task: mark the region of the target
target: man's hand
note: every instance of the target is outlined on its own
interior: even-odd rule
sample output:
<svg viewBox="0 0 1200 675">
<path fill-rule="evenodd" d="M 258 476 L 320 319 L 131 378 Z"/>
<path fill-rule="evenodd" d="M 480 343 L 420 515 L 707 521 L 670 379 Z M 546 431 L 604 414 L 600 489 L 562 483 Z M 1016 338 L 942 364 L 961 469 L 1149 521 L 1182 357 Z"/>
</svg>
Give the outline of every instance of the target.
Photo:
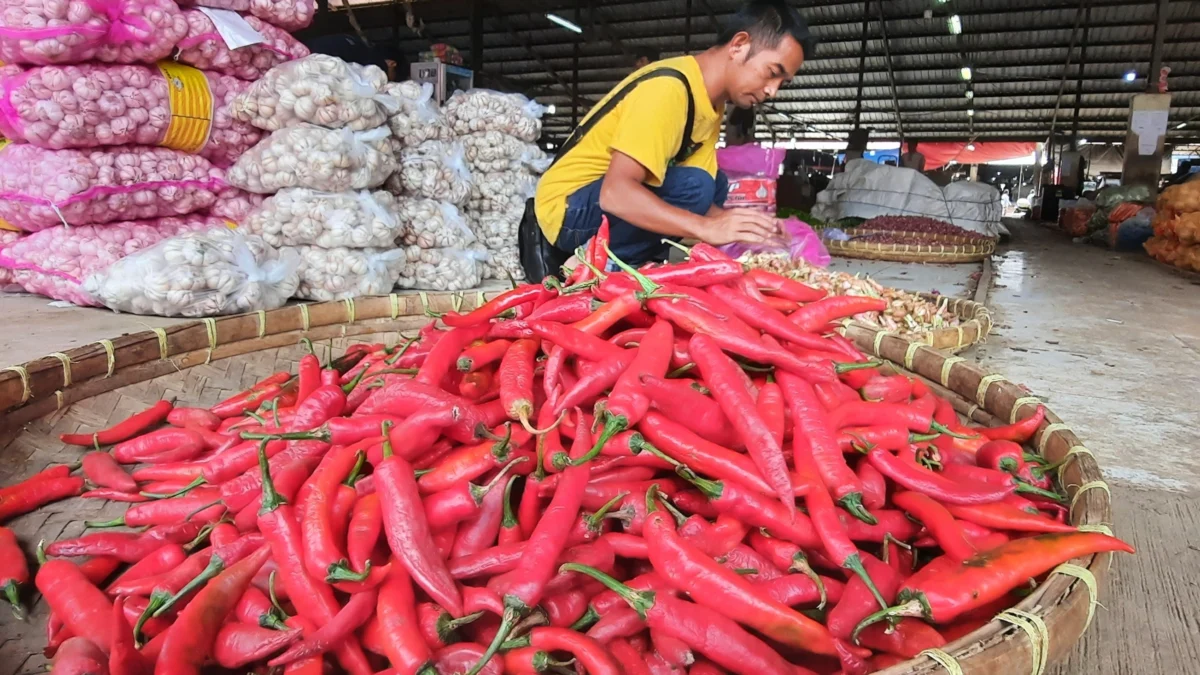
<svg viewBox="0 0 1200 675">
<path fill-rule="evenodd" d="M 704 219 L 701 231 L 697 233 L 699 239 L 716 246 L 734 243 L 759 244 L 779 238 L 780 232 L 778 222 L 774 216 L 746 208 L 717 209 Z"/>
</svg>

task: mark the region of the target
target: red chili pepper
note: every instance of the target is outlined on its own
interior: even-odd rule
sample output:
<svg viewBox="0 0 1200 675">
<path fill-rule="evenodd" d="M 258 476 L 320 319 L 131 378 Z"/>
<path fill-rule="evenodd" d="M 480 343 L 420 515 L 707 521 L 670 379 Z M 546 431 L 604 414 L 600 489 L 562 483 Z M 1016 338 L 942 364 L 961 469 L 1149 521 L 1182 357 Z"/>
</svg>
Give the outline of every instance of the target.
<svg viewBox="0 0 1200 675">
<path fill-rule="evenodd" d="M 597 365 L 579 379 L 574 386 L 566 390 L 564 394 L 556 400 L 551 411 L 556 416 L 566 410 L 586 404 L 596 399 L 600 394 L 614 386 L 621 376 L 632 364 L 637 354 L 637 350 L 623 350 L 617 357 L 600 361 Z"/>
<path fill-rule="evenodd" d="M 498 370 L 500 399 L 509 418 L 520 422 L 527 432 L 535 435 L 543 432 L 532 427 L 530 419 L 534 414 L 534 368 L 539 346 L 538 340 L 522 340 L 513 341 L 505 353 Z"/>
<path fill-rule="evenodd" d="M 462 372 L 470 372 L 477 371 L 489 365 L 500 361 L 511 344 L 511 340 L 493 340 L 489 341 L 479 340 L 466 349 L 456 362 L 457 369 Z"/>
<path fill-rule="evenodd" d="M 240 416 L 256 409 L 263 403 L 283 395 L 283 388 L 278 384 L 271 384 L 261 388 L 254 388 L 218 403 L 208 410 L 222 419 Z"/>
<path fill-rule="evenodd" d="M 826 292 L 806 285 L 784 276 L 758 268 L 752 268 L 746 271 L 745 276 L 755 284 L 757 288 L 763 292 L 778 296 L 799 303 L 809 303 L 818 301 L 826 296 Z"/>
<path fill-rule="evenodd" d="M 532 648 L 546 652 L 565 652 L 571 654 L 575 661 L 591 675 L 622 675 L 623 671 L 618 661 L 597 641 L 573 630 L 560 627 L 534 628 L 530 635 Z"/>
<path fill-rule="evenodd" d="M 288 631 L 285 621 L 288 617 L 275 608 L 267 595 L 256 587 L 251 586 L 243 595 L 235 609 L 234 615 L 240 622 L 277 631 Z"/>
<path fill-rule="evenodd" d="M 161 400 L 147 410 L 140 412 L 109 428 L 89 434 L 64 434 L 60 436 L 60 440 L 68 445 L 89 446 L 111 445 L 134 437 L 164 421 L 172 408 L 172 402 L 165 400 Z"/>
<path fill-rule="evenodd" d="M 0 491 L 0 525 L 15 517 L 34 510 L 44 505 L 82 494 L 85 479 L 68 477 L 54 478 L 39 478 L 35 477 Z"/>
<path fill-rule="evenodd" d="M 0 590 L 8 601 L 16 618 L 23 621 L 26 617 L 20 601 L 20 586 L 28 583 L 30 578 L 28 566 L 15 534 L 7 528 L 0 527 Z"/>
<path fill-rule="evenodd" d="M 1006 440 L 1021 444 L 1028 443 L 1032 438 L 1045 419 L 1046 411 L 1045 406 L 1039 405 L 1034 414 L 1021 420 L 1014 424 L 998 427 L 972 429 L 990 440 Z"/>
<path fill-rule="evenodd" d="M 356 570 L 364 570 L 375 549 L 382 531 L 382 513 L 377 494 L 362 495 L 354 505 L 349 525 L 347 530 L 346 543 L 347 557 L 352 568 Z"/>
<path fill-rule="evenodd" d="M 588 317 L 598 308 L 599 304 L 589 293 L 573 293 L 552 299 L 541 305 L 528 316 L 528 320 L 542 320 L 567 324 L 580 321 Z"/>
<path fill-rule="evenodd" d="M 324 656 L 317 656 L 289 664 L 283 670 L 283 675 L 325 675 Z M 313 622 L 302 617 L 297 616 L 288 620 L 289 627 L 299 628 L 304 634 L 310 634 L 316 631 L 316 627 Z"/>
<path fill-rule="evenodd" d="M 858 643 L 870 649 L 895 655 L 907 659 L 915 658 L 928 649 L 940 648 L 949 642 L 936 629 L 921 621 L 910 618 L 903 618 L 893 626 L 873 625 L 866 628 L 858 635 Z"/>
<path fill-rule="evenodd" d="M 879 312 L 887 309 L 888 303 L 885 299 L 859 296 L 831 296 L 805 305 L 788 317 L 791 321 L 804 330 L 811 332 L 818 332 L 835 320 L 869 312 Z"/>
<path fill-rule="evenodd" d="M 253 554 L 224 571 L 207 586 L 182 610 L 169 630 L 157 661 L 156 672 L 199 675 L 201 667 L 210 655 L 220 629 L 226 617 L 231 613 L 259 570 L 271 555 L 270 547 L 264 546 Z"/>
<path fill-rule="evenodd" d="M 350 599 L 334 618 L 316 631 L 306 636 L 303 641 L 289 648 L 285 653 L 270 660 L 267 664 L 272 667 L 284 665 L 330 651 L 337 644 L 349 637 L 363 625 L 376 610 L 377 588 L 351 595 Z"/>
<path fill-rule="evenodd" d="M 442 530 L 479 515 L 485 499 L 492 492 L 502 495 L 502 491 L 494 490 L 497 486 L 502 484 L 507 473 L 516 464 L 527 461 L 526 457 L 518 457 L 506 464 L 496 476 L 483 486 L 478 486 L 471 483 L 462 483 L 445 491 L 439 492 L 424 498 L 423 507 L 430 527 L 434 530 Z"/>
<path fill-rule="evenodd" d="M 923 468 L 914 461 L 908 461 L 880 448 L 874 448 L 866 455 L 871 464 L 883 474 L 906 489 L 928 495 L 948 504 L 986 504 L 996 502 L 1016 489 L 1016 485 L 1002 486 L 988 485 L 975 482 L 962 482 Z"/>
<path fill-rule="evenodd" d="M 876 520 L 863 506 L 863 488 L 856 474 L 848 467 L 826 415 L 822 412 L 812 385 L 797 376 L 784 372 L 779 372 L 779 383 L 790 408 L 795 427 L 795 438 L 805 440 L 795 442 L 794 448 L 805 448 L 804 452 L 794 457 L 795 466 L 799 469 L 802 465 L 801 459 L 811 459 L 817 474 L 838 504 L 860 520 L 869 524 L 875 524 Z"/>
<path fill-rule="evenodd" d="M 503 662 L 500 656 L 488 656 L 485 649 L 482 645 L 469 643 L 458 643 L 439 650 L 434 656 L 436 672 L 441 673 L 469 673 L 473 675 L 501 675 L 503 671 Z"/>
<path fill-rule="evenodd" d="M 706 384 L 739 435 L 763 477 L 770 485 L 790 516 L 795 512 L 795 500 L 791 481 L 781 447 L 755 408 L 755 402 L 741 381 L 740 370 L 734 361 L 721 352 L 716 342 L 704 335 L 695 335 L 690 342 L 689 350 Z"/>
<path fill-rule="evenodd" d="M 606 270 L 608 261 L 608 249 L 611 238 L 611 232 L 610 223 L 607 216 L 602 216 L 600 227 L 591 242 L 591 251 L 589 255 L 588 260 L 592 267 L 602 271 Z"/>
<path fill-rule="evenodd" d="M 863 399 L 869 401 L 895 403 L 902 403 L 908 401 L 912 395 L 912 380 L 903 375 L 883 376 L 871 376 L 859 390 Z"/>
<path fill-rule="evenodd" d="M 127 473 L 119 465 L 109 453 L 94 451 L 85 454 L 82 459 L 82 469 L 85 477 L 92 483 L 97 486 L 125 492 L 136 493 L 138 489 L 137 482 Z"/>
<path fill-rule="evenodd" d="M 674 524 L 665 512 L 654 507 L 657 490 L 653 487 L 646 495 L 647 510 L 651 511 L 645 523 L 645 536 L 651 561 L 657 573 L 702 606 L 708 607 L 759 631 L 776 641 L 815 653 L 830 655 L 835 653 L 828 631 L 818 623 L 761 595 L 749 581 L 717 564 L 712 558 L 686 543 L 675 530 Z"/>
<path fill-rule="evenodd" d="M 610 576 L 598 570 L 568 563 L 563 568 L 589 575 L 620 595 L 651 628 L 682 641 L 694 650 L 723 667 L 738 672 L 773 673 L 797 673 L 797 667 L 790 665 L 769 646 L 740 627 L 736 623 L 719 612 L 675 598 L 669 595 L 634 591 Z M 625 663 L 621 656 L 616 657 Z"/>
<path fill-rule="evenodd" d="M 363 581 L 369 572 L 369 567 L 357 573 L 351 569 L 340 538 L 335 531 L 333 515 L 333 503 L 339 484 L 349 475 L 357 473 L 365 459 L 364 444 L 340 446 L 330 451 L 306 483 L 306 491 L 300 500 L 297 514 L 300 519 L 305 568 L 309 575 L 329 583 Z"/>
<path fill-rule="evenodd" d="M 826 617 L 826 625 L 833 636 L 841 640 L 849 640 L 857 624 L 863 619 L 878 610 L 876 592 L 869 588 L 861 578 L 853 577 L 846 584 L 841 600 L 835 604 Z M 894 601 L 902 580 L 896 572 L 885 563 L 868 554 L 862 553 L 863 564 L 876 585 L 878 592 L 888 604 Z"/>
<path fill-rule="evenodd" d="M 51 560 L 42 564 L 36 573 L 35 585 L 55 615 L 61 618 L 70 632 L 75 635 L 85 635 L 105 654 L 109 654 L 113 643 L 114 627 L 112 622 L 113 612 L 112 604 L 107 597 L 84 573 L 78 566 L 64 560 Z M 67 649 L 65 642 L 60 652 Z"/>
<path fill-rule="evenodd" d="M 675 380 L 646 375 L 641 378 L 643 390 L 655 408 L 664 416 L 674 422 L 685 425 L 696 434 L 718 445 L 729 447 L 737 445 L 738 439 L 719 404 L 699 390 L 699 383 L 689 380 Z"/>
<path fill-rule="evenodd" d="M 606 341 L 580 329 L 564 324 L 546 321 L 530 321 L 529 326 L 535 335 L 580 357 L 595 361 L 603 361 L 619 356 L 624 350 Z"/>
<path fill-rule="evenodd" d="M 433 675 L 432 662 L 432 651 L 423 638 L 411 582 L 402 566 L 393 564 L 391 574 L 380 589 L 377 604 L 377 613 L 385 654 L 392 666 L 399 672 L 423 675 Z"/>
<path fill-rule="evenodd" d="M 112 451 L 113 457 L 119 462 L 126 464 L 143 462 L 156 463 L 181 462 L 193 460 L 206 450 L 207 446 L 203 435 L 192 429 L 167 428 L 148 433 L 116 445 Z"/>
<path fill-rule="evenodd" d="M 440 649 L 452 643 L 460 641 L 456 631 L 460 628 L 469 625 L 481 617 L 482 613 L 475 613 L 456 619 L 434 603 L 425 602 L 417 605 L 416 610 L 419 634 L 423 641 L 431 649 Z M 465 595 L 464 602 L 468 601 Z"/>
<path fill-rule="evenodd" d="M 130 507 L 123 516 L 113 520 L 104 522 L 87 521 L 86 525 L 90 528 L 161 526 L 170 525 L 188 520 L 202 524 L 216 522 L 225 512 L 227 507 L 218 500 L 213 500 L 209 494 L 194 495 L 144 503 Z"/>
<path fill-rule="evenodd" d="M 221 425 L 222 419 L 206 409 L 185 407 L 176 407 L 170 411 L 166 418 L 168 423 L 176 427 L 202 429 L 215 432 Z"/>
<path fill-rule="evenodd" d="M 727 286 L 715 285 L 707 288 L 708 292 L 718 299 L 726 303 L 736 316 L 750 326 L 776 338 L 805 348 L 819 350 L 828 349 L 828 345 L 824 339 L 799 327 L 780 312 L 767 304 L 738 289 Z"/>
<path fill-rule="evenodd" d="M 940 624 L 950 623 L 966 612 L 1004 597 L 1008 592 L 1060 564 L 1077 557 L 1105 552 L 1134 552 L 1133 547 L 1118 539 L 1099 533 L 1074 532 L 1058 534 L 1047 534 L 1013 540 L 995 549 L 978 555 L 965 563 L 958 563 L 946 557 L 938 558 L 925 566 L 902 585 L 897 596 L 898 605 L 881 610 L 863 620 L 855 632 L 884 619 L 907 616 L 918 617 Z"/>
<path fill-rule="evenodd" d="M 198 523 L 179 523 L 172 526 L 157 526 L 141 534 L 129 533 L 99 533 L 87 535 L 78 538 L 57 541 L 47 547 L 46 551 L 49 555 L 68 557 L 87 555 L 98 555 L 115 557 L 126 563 L 135 562 L 155 551 L 166 543 L 189 543 L 201 532 L 202 525 Z"/>
<path fill-rule="evenodd" d="M 392 456 L 390 442 L 384 441 L 384 460 L 376 468 L 377 486 L 386 537 L 390 548 L 418 586 L 455 616 L 462 616 L 462 597 L 442 557 L 438 554 L 422 504 L 412 467 L 403 458 Z"/>
<path fill-rule="evenodd" d="M 1056 521 L 1035 513 L 1030 513 L 1018 507 L 1005 503 L 974 505 L 946 505 L 953 517 L 993 529 L 1020 532 L 1063 533 L 1077 531 L 1074 526 Z"/>
<path fill-rule="evenodd" d="M 1011 474 L 978 466 L 954 463 L 944 463 L 940 476 L 961 483 L 974 483 L 978 485 L 993 486 L 997 488 L 1014 488 L 1016 493 L 1030 495 L 1055 502 L 1061 502 L 1062 498 L 1057 493 L 1034 486 L 1021 480 Z"/>
<path fill-rule="evenodd" d="M 502 490 L 491 489 L 486 491 L 480 504 L 478 514 L 458 530 L 451 553 L 451 558 L 456 558 L 475 553 L 496 544 L 506 512 L 511 513 L 507 508 L 508 496 L 516 476 L 498 479 L 505 485 Z M 515 517 L 511 520 L 516 527 Z"/>
<path fill-rule="evenodd" d="M 51 667 L 50 672 L 56 675 L 87 675 L 91 673 L 107 673 L 109 659 L 106 654 L 93 640 L 80 637 L 72 637 L 64 642 L 55 655 Z"/>
<path fill-rule="evenodd" d="M 543 282 L 538 284 L 526 284 L 498 295 L 469 313 L 465 315 L 454 312 L 450 312 L 441 316 L 442 323 L 452 328 L 467 327 L 485 324 L 492 319 L 507 311 L 528 303 L 532 303 L 536 306 L 540 305 L 554 296 L 555 292 Z"/>
<path fill-rule="evenodd" d="M 886 450 L 895 451 L 907 448 L 912 443 L 933 440 L 935 436 L 918 436 L 910 433 L 906 426 L 882 426 L 856 426 L 843 428 L 838 433 L 837 438 L 839 446 L 843 452 L 850 452 L 856 449 L 861 452 L 877 446 Z"/>
<path fill-rule="evenodd" d="M 478 325 L 452 329 L 442 336 L 432 348 L 422 364 L 415 378 L 416 382 L 436 386 L 440 384 L 442 380 L 455 366 L 464 349 L 473 342 L 483 338 L 488 332 L 490 328 L 489 324 L 483 323 Z"/>
<path fill-rule="evenodd" d="M 217 633 L 212 650 L 213 660 L 224 669 L 238 669 L 255 662 L 263 660 L 292 644 L 301 637 L 301 631 L 297 629 L 276 630 L 264 628 L 257 625 L 233 621 L 224 624 Z"/>
<path fill-rule="evenodd" d="M 512 430 L 507 424 L 501 430 L 506 436 L 458 448 L 445 457 L 442 461 L 418 479 L 419 490 L 424 494 L 435 494 L 479 477 L 494 469 L 499 468 L 511 461 L 516 450 L 530 438 L 523 429 Z"/>
<path fill-rule="evenodd" d="M 884 507 L 887 499 L 887 485 L 885 477 L 867 461 L 859 461 L 856 467 L 856 475 L 863 490 L 863 505 L 869 510 L 876 510 Z"/>
<path fill-rule="evenodd" d="M 666 456 L 688 466 L 701 473 L 723 480 L 735 481 L 763 494 L 773 494 L 772 488 L 763 480 L 751 459 L 745 455 L 728 449 L 708 440 L 681 423 L 670 420 L 660 413 L 651 411 L 638 427 L 643 436 L 634 436 L 629 443 L 636 452 L 648 451 L 658 455 Z"/>
<path fill-rule="evenodd" d="M 304 569 L 302 539 L 295 512 L 276 491 L 271 479 L 265 451 L 259 450 L 259 464 L 262 475 L 262 506 L 259 512 L 258 524 L 270 547 L 273 558 L 279 565 L 281 583 L 301 616 L 314 623 L 326 624 L 336 616 L 338 604 L 330 586 L 309 576 Z M 350 635 L 336 651 L 336 655 L 343 668 L 353 675 L 367 675 L 373 672 L 356 638 Z"/>
<path fill-rule="evenodd" d="M 497 534 L 496 543 L 503 545 L 519 542 L 524 539 L 524 533 L 519 520 L 512 507 L 511 490 L 518 478 L 514 477 L 509 479 L 501 496 L 501 517 L 499 530 Z M 530 481 L 526 479 L 523 490 L 536 492 L 538 488 Z M 484 549 L 471 550 L 472 546 L 461 549 L 463 555 L 477 552 Z M 456 543 L 456 552 L 459 548 Z"/>
<path fill-rule="evenodd" d="M 126 605 L 127 598 L 118 598 L 114 601 L 112 618 L 113 632 L 113 641 L 110 651 L 108 663 L 108 675 L 149 675 L 154 666 L 136 649 L 132 628 L 127 618 Z"/>
</svg>

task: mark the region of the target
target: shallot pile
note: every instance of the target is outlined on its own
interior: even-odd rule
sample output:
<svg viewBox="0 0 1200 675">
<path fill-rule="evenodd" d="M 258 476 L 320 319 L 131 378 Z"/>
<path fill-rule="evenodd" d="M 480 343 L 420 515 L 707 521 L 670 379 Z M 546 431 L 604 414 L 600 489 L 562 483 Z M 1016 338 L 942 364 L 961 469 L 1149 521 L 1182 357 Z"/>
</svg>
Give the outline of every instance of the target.
<svg viewBox="0 0 1200 675">
<path fill-rule="evenodd" d="M 55 672 L 84 672 L 89 659 L 122 665 L 117 672 L 198 673 L 210 663 L 238 672 L 322 673 L 527 674 L 577 666 L 591 675 L 667 672 L 760 675 L 862 673 L 895 665 L 977 631 L 1071 559 L 1134 549 L 1112 535 L 1076 529 L 1051 465 L 1028 445 L 1048 426 L 1043 406 L 1026 406 L 1015 424 L 992 428 L 968 427 L 924 381 L 892 373 L 828 329 L 835 321 L 882 305 L 873 298 L 831 296 L 765 270 L 749 270 L 707 245 L 697 245 L 685 264 L 648 267 L 590 280 L 583 265 L 566 287 L 538 283 L 513 288 L 469 313 L 449 312 L 402 346 L 356 344 L 325 366 L 315 354 L 210 407 L 182 407 L 165 400 L 107 429 L 64 434 L 61 441 L 79 447 L 91 497 L 131 503 L 121 518 L 88 526 L 148 529 L 93 532 L 48 543 L 45 563 L 31 573 L 14 532 L 0 528 L 0 586 L 35 585 L 45 601 Z M 51 502 L 80 495 L 85 481 L 64 464 L 0 491 L 0 523 Z M 607 250 L 595 246 L 587 262 L 604 270 Z"/>
<path fill-rule="evenodd" d="M 864 222 L 852 230 L 858 240 L 858 234 L 870 234 L 869 240 L 884 243 L 913 243 L 923 237 L 943 236 L 948 237 L 962 237 L 967 239 L 982 240 L 992 239 L 988 235 L 964 229 L 940 220 L 919 216 L 879 216 Z M 872 234 L 877 231 L 884 233 L 893 233 L 889 236 Z"/>
</svg>

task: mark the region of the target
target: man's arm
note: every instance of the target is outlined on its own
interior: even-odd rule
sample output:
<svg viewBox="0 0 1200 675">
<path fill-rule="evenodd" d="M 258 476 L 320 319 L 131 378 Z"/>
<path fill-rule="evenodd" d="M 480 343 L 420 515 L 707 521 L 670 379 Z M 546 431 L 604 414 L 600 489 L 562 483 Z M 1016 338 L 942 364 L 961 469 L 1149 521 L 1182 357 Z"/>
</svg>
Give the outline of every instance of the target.
<svg viewBox="0 0 1200 675">
<path fill-rule="evenodd" d="M 599 200 L 601 209 L 643 229 L 668 236 L 694 238 L 717 246 L 734 242 L 761 242 L 772 237 L 777 231 L 775 220 L 767 215 L 744 209 L 722 209 L 714 205 L 705 216 L 700 216 L 666 203 L 644 185 L 650 172 L 637 161 L 621 152 L 614 151 L 602 185 Z"/>
</svg>

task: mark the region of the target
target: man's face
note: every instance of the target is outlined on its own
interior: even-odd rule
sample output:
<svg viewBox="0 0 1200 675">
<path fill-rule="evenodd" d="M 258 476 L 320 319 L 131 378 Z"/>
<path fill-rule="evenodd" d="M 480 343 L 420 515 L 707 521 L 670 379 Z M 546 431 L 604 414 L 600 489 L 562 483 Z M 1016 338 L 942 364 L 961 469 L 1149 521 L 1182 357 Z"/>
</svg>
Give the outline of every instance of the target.
<svg viewBox="0 0 1200 675">
<path fill-rule="evenodd" d="M 790 36 L 785 36 L 774 48 L 754 47 L 748 34 L 739 32 L 727 47 L 731 62 L 728 72 L 727 89 L 731 102 L 738 107 L 747 108 L 774 97 L 786 82 L 790 81 L 800 68 L 804 60 L 803 50 L 798 42 Z"/>
</svg>

